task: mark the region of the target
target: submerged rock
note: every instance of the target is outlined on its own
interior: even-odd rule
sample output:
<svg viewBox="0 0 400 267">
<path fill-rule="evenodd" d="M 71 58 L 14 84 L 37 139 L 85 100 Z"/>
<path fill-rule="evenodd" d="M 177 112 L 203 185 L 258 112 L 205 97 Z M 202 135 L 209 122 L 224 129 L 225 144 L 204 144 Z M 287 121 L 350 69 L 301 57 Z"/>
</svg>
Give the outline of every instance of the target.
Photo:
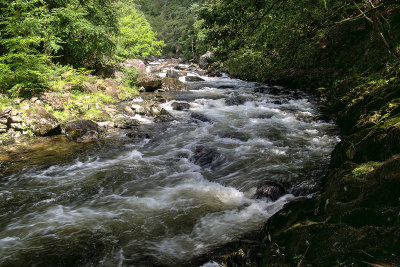
<svg viewBox="0 0 400 267">
<path fill-rule="evenodd" d="M 205 81 L 203 78 L 196 76 L 186 76 L 185 79 L 186 82 L 198 82 Z"/>
<path fill-rule="evenodd" d="M 212 149 L 202 146 L 197 146 L 195 150 L 195 154 L 190 158 L 190 161 L 197 165 L 198 165 L 203 168 L 208 167 L 214 168 L 219 163 L 222 158 L 220 154 L 214 149 Z"/>
<path fill-rule="evenodd" d="M 241 105 L 245 103 L 248 99 L 246 97 L 239 95 L 236 94 L 228 96 L 225 100 L 226 105 L 230 106 L 237 105 Z"/>
<path fill-rule="evenodd" d="M 196 113 L 192 112 L 194 113 L 191 113 L 191 118 L 192 118 L 199 121 L 206 122 L 211 122 L 211 120 L 209 118 L 202 114 Z"/>
<path fill-rule="evenodd" d="M 155 117 L 155 122 L 169 122 L 174 120 L 175 119 L 169 112 L 164 109 L 161 109 L 159 114 Z"/>
<path fill-rule="evenodd" d="M 174 102 L 173 104 L 172 102 L 172 107 L 174 110 L 178 110 L 180 111 L 185 110 L 189 110 L 190 108 L 190 104 L 185 102 Z"/>
<path fill-rule="evenodd" d="M 285 194 L 285 191 L 282 185 L 279 184 L 271 181 L 266 183 L 259 187 L 257 189 L 256 193 L 254 197 L 257 199 L 264 199 L 264 198 L 268 201 L 275 201 Z"/>
<path fill-rule="evenodd" d="M 137 139 L 149 139 L 151 138 L 150 134 L 142 132 L 129 132 L 131 133 L 127 133 L 126 136 L 130 138 Z"/>
<path fill-rule="evenodd" d="M 98 126 L 95 122 L 88 120 L 77 120 L 79 121 L 74 121 L 67 124 L 64 129 L 64 133 L 68 139 L 73 140 L 80 142 L 84 142 L 97 140 L 99 137 L 99 130 Z"/>
</svg>

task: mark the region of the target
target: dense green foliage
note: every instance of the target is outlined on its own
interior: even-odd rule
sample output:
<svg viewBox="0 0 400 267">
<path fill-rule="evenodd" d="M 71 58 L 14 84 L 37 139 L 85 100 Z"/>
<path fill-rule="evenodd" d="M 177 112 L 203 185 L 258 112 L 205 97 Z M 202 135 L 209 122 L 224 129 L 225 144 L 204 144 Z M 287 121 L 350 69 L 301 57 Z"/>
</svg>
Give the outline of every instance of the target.
<svg viewBox="0 0 400 267">
<path fill-rule="evenodd" d="M 46 78 L 48 70 L 47 64 L 50 58 L 41 50 L 41 44 L 45 41 L 42 25 L 45 18 L 43 4 L 42 0 L 30 1 L 15 1 L 12 6 L 5 0 L 0 1 L 1 12 L 0 29 L 0 93 L 8 90 L 12 93 L 18 95 L 22 88 L 31 88 L 43 84 Z"/>
<path fill-rule="evenodd" d="M 114 1 L 108 0 L 36 0 L 28 1 L 16 0 L 10 1 L 0 0 L 0 93 L 14 94 L 14 96 L 27 96 L 49 86 L 48 81 L 56 63 L 81 68 L 100 70 L 106 65 L 114 64 L 118 65 L 118 61 L 130 58 L 143 58 L 152 54 L 159 55 L 163 43 L 159 42 L 144 16 L 137 13 L 134 2 L 127 0 Z"/>
<path fill-rule="evenodd" d="M 158 32 L 160 39 L 166 43 L 164 50 L 164 55 L 172 57 L 183 57 L 187 59 L 195 58 L 204 53 L 207 49 L 207 45 L 204 41 L 204 30 L 201 29 L 202 20 L 198 20 L 198 15 L 205 0 L 149 0 L 139 0 L 138 3 L 140 9 L 144 12 L 153 28 Z"/>
<path fill-rule="evenodd" d="M 121 16 L 119 23 L 120 35 L 119 33 L 117 44 L 117 54 L 119 59 L 123 60 L 131 58 L 145 58 L 150 55 L 157 56 L 161 55 L 161 49 L 164 44 L 162 41 L 158 41 L 155 33 L 143 15 L 138 13 L 135 8 L 132 7 L 125 10 Z"/>
<path fill-rule="evenodd" d="M 264 81 L 282 81 L 305 75 L 328 76 L 335 74 L 372 72 L 384 67 L 388 60 L 392 61 L 399 57 L 399 35 L 393 34 L 397 31 L 399 16 L 399 4 L 395 1 L 354 1 L 350 0 L 340 1 L 324 1 L 298 0 L 280 1 L 220 0 L 211 2 L 201 13 L 201 18 L 205 21 L 204 26 L 207 31 L 207 42 L 211 43 L 215 50 L 217 59 L 224 63 L 231 73 L 247 78 Z"/>
</svg>

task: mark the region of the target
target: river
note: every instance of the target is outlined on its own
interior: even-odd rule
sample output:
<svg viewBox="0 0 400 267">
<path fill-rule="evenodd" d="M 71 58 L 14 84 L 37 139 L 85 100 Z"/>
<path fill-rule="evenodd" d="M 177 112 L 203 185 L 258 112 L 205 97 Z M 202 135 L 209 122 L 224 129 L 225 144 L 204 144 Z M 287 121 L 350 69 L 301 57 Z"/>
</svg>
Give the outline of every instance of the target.
<svg viewBox="0 0 400 267">
<path fill-rule="evenodd" d="M 176 118 L 172 123 L 149 123 L 143 127 L 149 138 L 132 140 L 122 132 L 104 141 L 87 145 L 82 149 L 61 160 L 50 159 L 46 162 L 26 164 L 17 170 L 0 175 L 0 266 L 180 266 L 189 265 L 192 259 L 216 247 L 237 239 L 247 233 L 260 228 L 268 218 L 281 209 L 283 205 L 301 195 L 311 195 L 317 192 L 332 150 L 338 140 L 335 134 L 335 125 L 321 120 L 317 105 L 302 93 L 284 93 L 274 95 L 279 88 L 233 79 L 226 76 L 218 78 L 203 77 L 206 81 L 188 83 L 191 89 L 188 93 L 175 93 L 175 100 L 161 105 Z M 257 186 L 266 181 L 277 181 L 285 186 L 287 194 L 273 202 L 253 198 Z M 201 167 L 190 160 L 199 145 L 216 150 L 218 155 L 211 166 Z M 173 101 L 184 101 L 190 103 L 190 111 L 177 111 L 172 109 Z M 209 121 L 200 121 L 191 117 L 191 112 L 204 115 Z"/>
</svg>

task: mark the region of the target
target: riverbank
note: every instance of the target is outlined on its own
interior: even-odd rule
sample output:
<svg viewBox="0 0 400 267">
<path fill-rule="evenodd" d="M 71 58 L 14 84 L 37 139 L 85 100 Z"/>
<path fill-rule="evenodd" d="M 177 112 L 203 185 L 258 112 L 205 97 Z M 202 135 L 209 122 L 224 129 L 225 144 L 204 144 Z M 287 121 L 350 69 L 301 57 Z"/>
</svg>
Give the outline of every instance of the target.
<svg viewBox="0 0 400 267">
<path fill-rule="evenodd" d="M 267 222 L 262 232 L 247 236 L 242 240 L 222 249 L 209 258 L 228 266 L 288 266 L 299 266 L 303 265 L 318 266 L 396 266 L 400 264 L 400 195 L 398 189 L 400 185 L 400 80 L 396 74 L 377 73 L 368 77 L 360 78 L 348 78 L 324 88 L 319 88 L 313 92 L 326 102 L 326 112 L 334 118 L 341 130 L 342 140 L 331 154 L 331 161 L 329 169 L 323 180 L 321 192 L 316 198 L 293 201 Z M 304 79 L 290 82 L 304 85 Z M 246 242 L 250 239 L 258 242 Z M 310 81 L 306 86 L 314 83 Z"/>
</svg>

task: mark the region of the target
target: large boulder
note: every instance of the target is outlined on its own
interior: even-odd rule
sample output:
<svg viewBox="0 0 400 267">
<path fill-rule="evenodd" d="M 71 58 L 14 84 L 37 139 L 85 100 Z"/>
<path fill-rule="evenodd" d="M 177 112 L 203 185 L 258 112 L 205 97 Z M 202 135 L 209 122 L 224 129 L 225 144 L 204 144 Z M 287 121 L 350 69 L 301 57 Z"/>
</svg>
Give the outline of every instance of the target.
<svg viewBox="0 0 400 267">
<path fill-rule="evenodd" d="M 207 69 L 210 65 L 209 61 L 212 60 L 213 56 L 213 53 L 209 51 L 208 51 L 203 55 L 201 56 L 199 60 L 199 64 L 198 64 L 200 68 L 205 69 Z"/>
<path fill-rule="evenodd" d="M 175 78 L 166 78 L 162 79 L 162 90 L 167 91 L 187 91 L 188 89 L 187 85 Z"/>
<path fill-rule="evenodd" d="M 159 77 L 153 74 L 148 74 L 146 75 L 140 75 L 138 79 L 138 85 L 141 87 L 146 88 L 144 89 L 148 92 L 152 92 L 158 89 L 161 89 L 162 85 L 162 78 Z"/>
<path fill-rule="evenodd" d="M 42 136 L 61 133 L 60 123 L 59 123 L 58 119 L 41 107 L 35 107 L 27 110 L 26 115 L 24 119 L 26 125 L 35 135 Z"/>
<path fill-rule="evenodd" d="M 77 120 L 79 121 L 74 121 L 67 124 L 64 129 L 64 133 L 68 139 L 73 140 L 80 142 L 85 142 L 97 140 L 99 137 L 99 129 L 98 125 L 94 122 L 89 120 Z"/>
</svg>

